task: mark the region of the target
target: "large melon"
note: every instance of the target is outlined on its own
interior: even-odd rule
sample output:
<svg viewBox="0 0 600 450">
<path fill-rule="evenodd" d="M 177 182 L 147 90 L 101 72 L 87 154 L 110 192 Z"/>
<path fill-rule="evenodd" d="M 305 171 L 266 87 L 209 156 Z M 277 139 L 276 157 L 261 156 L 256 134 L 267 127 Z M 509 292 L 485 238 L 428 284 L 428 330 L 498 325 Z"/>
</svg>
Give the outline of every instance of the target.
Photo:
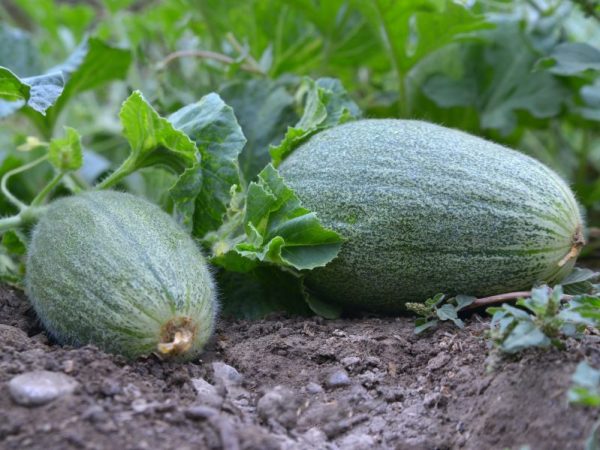
<svg viewBox="0 0 600 450">
<path fill-rule="evenodd" d="M 153 204 L 129 194 L 101 190 L 55 201 L 34 230 L 27 261 L 26 290 L 35 310 L 46 329 L 60 342 L 74 345 L 93 344 L 107 351 L 134 357 L 152 353 L 183 359 L 191 359 L 197 356 L 213 332 L 217 307 L 213 282 L 202 254 L 191 237 L 166 214 Z"/>
<path fill-rule="evenodd" d="M 400 312 L 406 302 L 421 301 L 438 292 L 483 296 L 529 288 L 536 282 L 556 283 L 571 270 L 583 241 L 581 213 L 568 185 L 552 170 L 528 156 L 466 133 L 424 122 L 404 120 L 361 120 L 320 132 L 300 147 L 281 164 L 280 171 L 286 181 L 296 192 L 305 206 L 317 212 L 322 222 L 347 238 L 338 257 L 325 267 L 307 274 L 307 284 L 322 297 L 346 306 L 385 312 Z"/>
</svg>

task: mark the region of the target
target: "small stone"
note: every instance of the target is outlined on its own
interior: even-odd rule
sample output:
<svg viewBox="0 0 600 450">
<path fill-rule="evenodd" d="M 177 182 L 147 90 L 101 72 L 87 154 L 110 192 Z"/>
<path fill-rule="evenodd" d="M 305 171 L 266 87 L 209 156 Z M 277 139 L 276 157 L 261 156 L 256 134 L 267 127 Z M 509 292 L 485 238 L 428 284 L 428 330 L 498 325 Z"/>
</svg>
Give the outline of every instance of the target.
<svg viewBox="0 0 600 450">
<path fill-rule="evenodd" d="M 302 439 L 306 444 L 310 446 L 309 448 L 326 448 L 327 436 L 323 431 L 315 427 L 309 429 L 302 435 Z"/>
<path fill-rule="evenodd" d="M 431 371 L 434 371 L 439 369 L 446 365 L 450 360 L 450 356 L 446 353 L 445 352 L 441 352 L 433 358 L 428 361 L 427 365 L 427 369 Z"/>
<path fill-rule="evenodd" d="M 187 418 L 196 420 L 203 419 L 207 419 L 218 415 L 218 411 L 213 408 L 202 405 L 192 405 L 186 409 L 184 413 Z"/>
<path fill-rule="evenodd" d="M 9 383 L 9 391 L 14 401 L 18 404 L 25 406 L 39 406 L 50 402 L 62 396 L 73 393 L 78 384 L 76 380 L 69 376 L 62 373 L 45 371 L 32 371 L 17 376 L 11 379 Z"/>
<path fill-rule="evenodd" d="M 346 436 L 340 441 L 340 448 L 351 450 L 370 450 L 374 447 L 376 443 L 374 439 L 370 435 L 366 434 L 353 433 Z"/>
<path fill-rule="evenodd" d="M 193 386 L 197 393 L 197 397 L 198 401 L 209 406 L 217 408 L 221 406 L 223 402 L 223 398 L 218 394 L 217 388 L 202 378 L 192 378 L 191 381 Z"/>
<path fill-rule="evenodd" d="M 241 385 L 243 380 L 243 376 L 233 367 L 222 362 L 213 362 L 212 365 L 215 382 L 220 382 L 227 387 L 232 386 L 237 386 Z"/>
<path fill-rule="evenodd" d="M 346 371 L 344 370 L 337 370 L 330 375 L 327 380 L 327 385 L 332 388 L 335 388 L 347 386 L 351 384 L 351 381 Z"/>
<path fill-rule="evenodd" d="M 75 362 L 72 360 L 70 359 L 63 362 L 62 369 L 64 372 L 68 374 L 73 372 L 75 368 Z"/>
<path fill-rule="evenodd" d="M 323 390 L 322 386 L 318 384 L 313 382 L 309 382 L 306 387 L 306 392 L 310 394 L 317 394 L 322 392 Z"/>
<path fill-rule="evenodd" d="M 113 379 L 107 379 L 103 381 L 100 389 L 103 395 L 107 397 L 110 397 L 121 394 L 123 391 L 121 384 L 117 380 Z"/>
<path fill-rule="evenodd" d="M 83 420 L 87 420 L 93 423 L 98 423 L 105 422 L 109 417 L 105 410 L 99 405 L 92 405 L 82 413 L 81 417 Z"/>
<path fill-rule="evenodd" d="M 257 413 L 261 419 L 267 422 L 273 420 L 279 423 L 289 430 L 296 425 L 297 419 L 297 411 L 299 407 L 299 402 L 297 397 L 294 392 L 287 388 L 281 386 L 277 386 L 269 391 L 260 398 L 257 404 Z"/>
<path fill-rule="evenodd" d="M 366 360 L 366 364 L 373 367 L 380 367 L 382 363 L 380 358 L 379 358 L 375 356 L 367 356 L 365 362 Z"/>
<path fill-rule="evenodd" d="M 353 356 L 349 357 L 345 357 L 340 361 L 343 366 L 347 369 L 357 364 L 361 361 L 359 357 Z"/>
<path fill-rule="evenodd" d="M 445 406 L 448 402 L 448 398 L 440 393 L 438 392 L 434 392 L 425 395 L 423 402 L 424 406 L 428 408 L 437 407 L 441 407 Z"/>
<path fill-rule="evenodd" d="M 399 388 L 390 388 L 382 390 L 383 397 L 386 402 L 391 403 L 400 402 L 404 400 L 405 396 L 404 390 L 403 390 Z"/>
</svg>

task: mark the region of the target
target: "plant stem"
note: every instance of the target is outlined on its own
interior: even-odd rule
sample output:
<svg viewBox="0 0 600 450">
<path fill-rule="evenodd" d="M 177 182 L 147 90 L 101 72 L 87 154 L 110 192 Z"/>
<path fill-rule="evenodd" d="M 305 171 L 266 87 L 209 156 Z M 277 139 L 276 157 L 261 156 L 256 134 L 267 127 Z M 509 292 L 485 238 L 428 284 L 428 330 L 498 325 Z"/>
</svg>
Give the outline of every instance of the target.
<svg viewBox="0 0 600 450">
<path fill-rule="evenodd" d="M 236 60 L 226 55 L 212 51 L 202 50 L 180 50 L 182 51 L 177 51 L 170 54 L 157 65 L 160 70 L 176 59 L 184 57 L 195 57 L 203 59 L 210 59 L 231 65 L 236 63 Z M 265 73 L 257 66 L 250 64 L 242 64 L 240 68 L 248 72 L 258 74 L 265 75 Z"/>
<path fill-rule="evenodd" d="M 28 206 L 23 210 L 19 213 L 13 216 L 2 218 L 0 220 L 0 235 L 7 231 L 17 228 L 24 225 L 32 223 L 38 220 L 42 214 L 46 211 L 47 207 L 38 207 Z"/>
<path fill-rule="evenodd" d="M 31 206 L 37 206 L 41 204 L 62 179 L 64 175 L 63 173 L 57 173 L 54 177 L 38 194 L 31 203 Z"/>
<path fill-rule="evenodd" d="M 530 297 L 532 293 L 531 291 L 516 291 L 518 292 L 505 293 L 487 297 L 483 297 L 475 300 L 475 301 L 461 310 L 464 311 L 475 309 L 485 306 L 501 303 L 508 301 L 516 300 L 522 298 Z M 574 296 L 564 294 L 561 298 L 562 301 L 567 301 L 571 300 Z"/>
<path fill-rule="evenodd" d="M 113 172 L 107 177 L 96 185 L 94 189 L 107 189 L 115 185 L 119 182 L 124 178 L 131 174 L 135 169 L 131 162 L 132 160 L 128 158 Z"/>
<path fill-rule="evenodd" d="M 0 219 L 0 235 L 7 231 L 18 227 L 22 225 L 23 221 L 20 214 Z"/>
<path fill-rule="evenodd" d="M 25 211 L 29 206 L 22 202 L 13 195 L 8 188 L 7 183 L 10 177 L 17 174 L 28 170 L 34 167 L 47 159 L 49 155 L 45 155 L 22 166 L 16 168 L 7 172 L 2 178 L 0 182 L 0 189 L 1 191 L 9 201 L 11 203 L 19 209 L 19 211 Z"/>
</svg>

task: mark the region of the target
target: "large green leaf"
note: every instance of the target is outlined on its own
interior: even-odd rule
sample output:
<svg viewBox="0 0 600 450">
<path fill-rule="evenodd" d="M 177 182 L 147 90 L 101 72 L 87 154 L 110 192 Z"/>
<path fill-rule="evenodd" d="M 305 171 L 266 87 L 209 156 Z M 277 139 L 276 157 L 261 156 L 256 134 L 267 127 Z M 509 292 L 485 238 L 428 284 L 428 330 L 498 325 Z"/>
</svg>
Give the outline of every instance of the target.
<svg viewBox="0 0 600 450">
<path fill-rule="evenodd" d="M 548 70 L 553 73 L 560 75 L 575 75 L 590 70 L 600 70 L 600 49 L 585 43 L 564 43 L 555 47 L 548 58 L 544 63 L 555 63 Z"/>
<path fill-rule="evenodd" d="M 238 157 L 246 142 L 232 109 L 216 94 L 212 93 L 202 98 L 199 102 L 186 106 L 170 116 L 169 120 L 175 128 L 182 131 L 194 141 L 202 155 L 202 163 L 183 174 L 185 178 L 176 185 L 177 198 L 181 197 L 183 187 L 188 198 L 195 194 L 195 213 L 193 217 L 193 234 L 201 238 L 209 231 L 217 229 L 221 225 L 231 198 L 232 187 L 240 185 Z"/>
<path fill-rule="evenodd" d="M 165 167 L 178 175 L 177 180 L 170 190 L 175 215 L 182 225 L 191 229 L 192 219 L 196 197 L 202 186 L 200 166 L 201 156 L 194 142 L 187 136 L 185 132 L 176 128 L 168 119 L 161 117 L 145 99 L 139 91 L 134 91 L 123 104 L 120 113 L 120 117 L 123 128 L 123 134 L 130 146 L 130 154 L 120 167 L 100 183 L 97 187 L 104 188 L 111 187 L 138 170 L 146 167 L 159 166 Z"/>
<path fill-rule="evenodd" d="M 338 80 L 330 78 L 322 78 L 315 81 L 309 78 L 305 78 L 296 96 L 304 100 L 304 113 L 294 127 L 289 127 L 283 140 L 278 145 L 270 147 L 270 153 L 275 167 L 282 162 L 298 145 L 317 132 L 357 118 L 361 116 L 361 112 L 357 105 L 353 102 Z"/>
<path fill-rule="evenodd" d="M 438 50 L 449 44 L 472 38 L 474 31 L 492 27 L 485 17 L 474 13 L 469 9 L 451 0 L 428 0 L 406 1 L 384 0 L 355 0 L 355 4 L 364 14 L 375 31 L 379 35 L 381 44 L 387 54 L 392 69 L 395 73 L 400 104 L 400 112 L 404 117 L 411 114 L 414 93 L 407 82 L 407 77 L 417 65 Z"/>
<path fill-rule="evenodd" d="M 295 79 L 290 79 L 273 80 L 265 78 L 237 81 L 227 84 L 219 93 L 227 103 L 231 105 L 248 142 L 240 156 L 240 167 L 245 180 L 250 181 L 270 162 L 269 146 L 278 142 L 284 137 L 287 127 L 297 122 L 298 117 L 294 110 L 294 97 L 288 92 L 288 88 L 297 86 Z"/>
<path fill-rule="evenodd" d="M 62 92 L 64 83 L 62 75 L 58 72 L 48 74 L 34 77 L 30 77 L 21 79 L 7 68 L 0 67 L 0 118 L 5 117 L 12 114 L 26 105 L 41 115 L 45 115 L 47 110 L 54 104 Z"/>
<path fill-rule="evenodd" d="M 124 164 L 128 166 L 132 172 L 142 167 L 159 164 L 164 164 L 175 170 L 182 170 L 199 161 L 196 145 L 183 131 L 177 130 L 169 120 L 160 116 L 146 100 L 140 91 L 134 91 L 123 104 L 119 115 L 123 126 L 123 134 L 131 146 L 131 153 L 128 159 Z M 163 149 L 170 151 L 166 154 Z"/>
<path fill-rule="evenodd" d="M 39 53 L 32 43 L 31 36 L 26 32 L 11 27 L 0 22 L 0 41 L 3 45 L 0 45 L 0 66 L 7 67 L 14 73 L 21 77 L 28 77 L 40 74 L 42 70 Z"/>
<path fill-rule="evenodd" d="M 441 107 L 452 107 L 459 106 L 475 108 L 479 113 L 480 127 L 486 129 L 494 129 L 505 135 L 511 133 L 517 125 L 517 112 L 526 111 L 536 118 L 547 118 L 557 116 L 569 93 L 554 76 L 545 71 L 535 71 L 534 67 L 540 55 L 532 48 L 519 24 L 509 22 L 500 26 L 496 30 L 488 31 L 486 43 L 472 45 L 465 53 L 465 65 L 462 78 L 454 78 L 442 73 L 431 76 L 423 86 L 423 92 Z"/>
<path fill-rule="evenodd" d="M 50 73 L 60 72 L 66 81 L 63 91 L 52 107 L 48 109 L 44 118 L 35 110 L 29 111 L 29 116 L 47 138 L 51 135 L 55 124 L 60 114 L 66 105 L 75 95 L 88 90 L 96 88 L 112 80 L 125 79 L 132 59 L 130 51 L 114 47 L 96 38 L 90 38 L 82 43 L 65 62 L 50 69 Z"/>
<path fill-rule="evenodd" d="M 248 188 L 244 218 L 244 226 L 247 237 L 246 241 L 236 245 L 235 250 L 244 257 L 263 262 L 268 262 L 301 270 L 324 266 L 336 256 L 341 247 L 342 239 L 339 234 L 322 226 L 314 213 L 302 207 L 296 195 L 284 182 L 272 165 L 268 165 L 259 175 L 257 182 L 252 182 Z"/>
</svg>

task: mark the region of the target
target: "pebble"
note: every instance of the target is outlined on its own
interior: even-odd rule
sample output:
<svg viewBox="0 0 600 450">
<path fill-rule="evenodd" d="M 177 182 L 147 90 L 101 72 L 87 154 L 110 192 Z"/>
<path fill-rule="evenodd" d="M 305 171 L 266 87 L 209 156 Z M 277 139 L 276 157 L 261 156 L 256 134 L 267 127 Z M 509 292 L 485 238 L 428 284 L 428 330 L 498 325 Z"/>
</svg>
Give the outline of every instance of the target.
<svg viewBox="0 0 600 450">
<path fill-rule="evenodd" d="M 424 406 L 428 408 L 437 407 L 441 407 L 445 406 L 448 402 L 448 398 L 440 393 L 438 392 L 433 392 L 425 395 L 423 402 Z"/>
<path fill-rule="evenodd" d="M 306 386 L 306 392 L 310 394 L 317 394 L 323 391 L 323 390 L 322 386 L 318 384 L 313 382 L 309 382 Z"/>
<path fill-rule="evenodd" d="M 39 406 L 50 402 L 60 397 L 73 393 L 78 384 L 76 380 L 69 376 L 59 372 L 41 371 L 32 371 L 17 376 L 11 379 L 9 383 L 9 391 L 11 396 L 16 403 L 25 406 Z"/>
<path fill-rule="evenodd" d="M 191 382 L 193 386 L 196 391 L 198 401 L 211 407 L 220 408 L 223 402 L 223 398 L 218 394 L 217 388 L 202 378 L 192 378 Z"/>
<path fill-rule="evenodd" d="M 351 384 L 351 381 L 346 371 L 344 370 L 337 370 L 330 375 L 327 380 L 327 385 L 332 388 L 347 386 Z"/>
<path fill-rule="evenodd" d="M 374 447 L 376 443 L 374 439 L 370 435 L 366 434 L 353 433 L 346 436 L 340 441 L 340 448 L 348 450 L 370 450 Z"/>
<path fill-rule="evenodd" d="M 277 386 L 264 394 L 259 400 L 257 404 L 257 413 L 262 420 L 267 421 L 271 419 L 279 423 L 288 429 L 292 428 L 296 425 L 297 419 L 297 412 L 299 405 L 298 399 L 294 392 L 287 388 L 281 386 Z"/>
<path fill-rule="evenodd" d="M 349 368 L 359 363 L 361 360 L 360 358 L 355 356 L 350 356 L 352 357 L 346 357 L 344 358 L 340 361 L 343 366 L 348 369 Z"/>
<path fill-rule="evenodd" d="M 448 353 L 442 352 L 441 352 L 433 358 L 428 361 L 427 365 L 427 369 L 431 371 L 437 370 L 441 368 L 447 364 L 450 360 L 451 359 Z"/>
<path fill-rule="evenodd" d="M 192 405 L 186 409 L 184 414 L 187 418 L 196 420 L 201 419 L 207 419 L 218 415 L 218 411 L 213 408 L 202 405 Z"/>
<path fill-rule="evenodd" d="M 222 362 L 213 362 L 212 365 L 215 382 L 220 382 L 227 387 L 233 386 L 237 386 L 241 385 L 243 380 L 243 376 L 233 367 Z"/>
</svg>

